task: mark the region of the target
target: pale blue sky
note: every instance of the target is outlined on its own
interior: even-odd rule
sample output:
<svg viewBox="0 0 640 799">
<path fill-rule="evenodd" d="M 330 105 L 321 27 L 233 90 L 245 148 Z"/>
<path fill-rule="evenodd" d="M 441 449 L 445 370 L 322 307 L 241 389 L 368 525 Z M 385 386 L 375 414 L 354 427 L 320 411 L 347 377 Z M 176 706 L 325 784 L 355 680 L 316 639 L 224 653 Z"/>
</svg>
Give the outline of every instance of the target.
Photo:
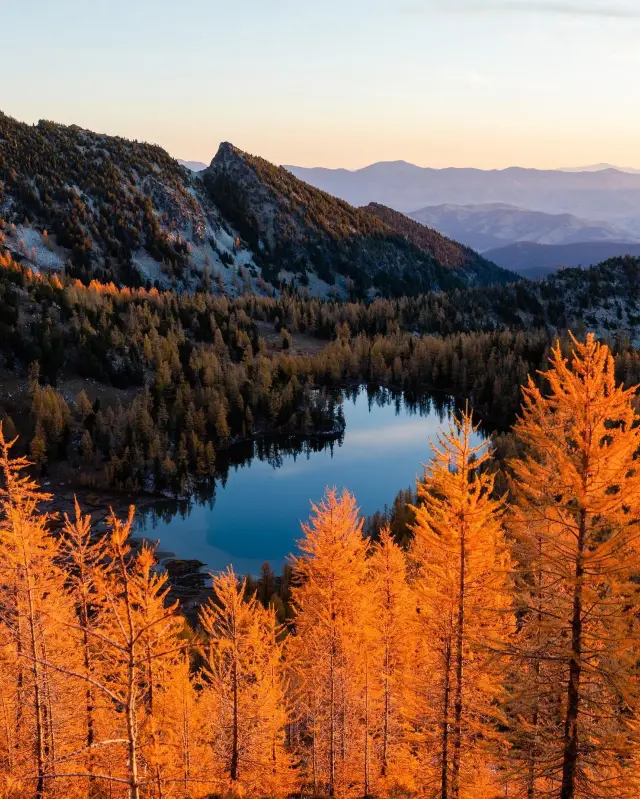
<svg viewBox="0 0 640 799">
<path fill-rule="evenodd" d="M 379 160 L 403 159 L 427 166 L 571 166 L 603 161 L 640 168 L 640 0 L 247 0 L 32 0 L 28 3 L 0 2 L 3 63 L 0 110 L 29 123 L 44 118 L 162 144 L 175 157 L 209 161 L 222 139 L 278 163 L 356 167 Z"/>
</svg>

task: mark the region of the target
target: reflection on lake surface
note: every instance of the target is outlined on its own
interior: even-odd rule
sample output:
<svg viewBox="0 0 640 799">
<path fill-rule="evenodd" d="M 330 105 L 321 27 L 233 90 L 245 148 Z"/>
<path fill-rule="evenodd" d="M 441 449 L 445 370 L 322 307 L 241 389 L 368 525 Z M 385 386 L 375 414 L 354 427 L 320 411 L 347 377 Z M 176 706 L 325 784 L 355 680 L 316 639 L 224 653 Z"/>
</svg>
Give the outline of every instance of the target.
<svg viewBox="0 0 640 799">
<path fill-rule="evenodd" d="M 346 429 L 337 441 L 277 442 L 255 442 L 239 456 L 245 465 L 230 466 L 225 480 L 216 482 L 214 499 L 164 503 L 145 512 L 138 524 L 138 534 L 159 541 L 161 550 L 174 552 L 178 558 L 200 559 L 213 572 L 232 564 L 237 573 L 257 574 L 265 560 L 278 572 L 301 535 L 300 521 L 309 517 L 311 502 L 321 498 L 327 485 L 347 489 L 355 495 L 362 514 L 368 515 L 391 504 L 397 492 L 414 484 L 431 452 L 430 446 L 450 406 L 424 398 L 416 405 L 383 389 L 369 394 L 364 388 L 341 395 Z"/>
</svg>

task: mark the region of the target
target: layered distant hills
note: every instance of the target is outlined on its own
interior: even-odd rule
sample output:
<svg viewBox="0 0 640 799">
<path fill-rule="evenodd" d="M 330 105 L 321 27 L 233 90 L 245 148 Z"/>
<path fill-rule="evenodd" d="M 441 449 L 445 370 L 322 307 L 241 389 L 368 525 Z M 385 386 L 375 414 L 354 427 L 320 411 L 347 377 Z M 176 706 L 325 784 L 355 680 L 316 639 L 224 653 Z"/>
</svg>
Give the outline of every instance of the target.
<svg viewBox="0 0 640 799">
<path fill-rule="evenodd" d="M 627 167 L 622 167 L 607 163 L 601 163 L 580 167 L 570 167 L 562 168 L 558 171 L 569 172 L 597 172 L 610 169 L 633 174 L 640 174 L 640 169 L 638 169 Z"/>
<path fill-rule="evenodd" d="M 596 265 L 608 260 L 626 255 L 640 257 L 640 243 L 610 242 L 594 242 L 559 245 L 544 245 L 527 242 L 519 242 L 485 252 L 486 258 L 529 279 L 536 279 L 547 275 L 561 268 L 570 267 L 587 267 Z"/>
<path fill-rule="evenodd" d="M 4 246 L 39 268 L 63 268 L 84 279 L 95 277 L 127 284 L 149 283 L 164 286 L 188 287 L 198 284 L 206 271 L 223 291 L 234 294 L 244 291 L 266 291 L 283 281 L 307 287 L 311 294 L 323 295 L 334 291 L 338 296 L 394 295 L 514 280 L 515 276 L 432 230 L 409 236 L 405 226 L 421 227 L 402 216 L 357 208 L 307 184 L 284 169 L 223 142 L 209 167 L 195 173 L 197 164 L 181 165 L 161 148 L 46 121 L 30 126 L 0 114 L 0 214 L 4 227 Z"/>
<path fill-rule="evenodd" d="M 428 169 L 400 161 L 377 163 L 359 170 L 288 167 L 296 176 L 355 204 L 380 203 L 407 214 L 417 221 L 484 254 L 486 258 L 526 276 L 539 276 L 561 266 L 594 264 L 604 259 L 637 252 L 635 245 L 640 244 L 640 171 L 601 164 L 580 169 L 544 170 L 513 168 L 502 170 L 454 169 Z M 557 249 L 573 244 L 573 249 Z"/>
<path fill-rule="evenodd" d="M 635 236 L 621 228 L 606 222 L 596 222 L 567 214 L 551 214 L 523 209 L 503 203 L 492 203 L 472 206 L 444 205 L 425 207 L 409 214 L 412 218 L 483 252 L 518 242 L 528 242 L 547 245 L 558 245 L 588 242 L 628 242 L 640 243 L 640 236 Z"/>
<path fill-rule="evenodd" d="M 197 161 L 186 161 L 181 159 L 177 159 L 178 163 L 194 172 L 199 172 L 207 168 L 207 164 L 203 162 Z"/>
<path fill-rule="evenodd" d="M 486 170 L 462 168 L 433 169 L 420 167 L 403 161 L 377 163 L 359 170 L 287 167 L 299 178 L 355 205 L 377 202 L 404 212 L 412 212 L 428 206 L 449 205 L 465 206 L 501 203 L 532 211 L 541 211 L 548 214 L 569 214 L 590 220 L 602 220 L 640 237 L 640 175 L 614 169 L 574 172 L 529 169 L 514 167 L 502 170 Z"/>
</svg>

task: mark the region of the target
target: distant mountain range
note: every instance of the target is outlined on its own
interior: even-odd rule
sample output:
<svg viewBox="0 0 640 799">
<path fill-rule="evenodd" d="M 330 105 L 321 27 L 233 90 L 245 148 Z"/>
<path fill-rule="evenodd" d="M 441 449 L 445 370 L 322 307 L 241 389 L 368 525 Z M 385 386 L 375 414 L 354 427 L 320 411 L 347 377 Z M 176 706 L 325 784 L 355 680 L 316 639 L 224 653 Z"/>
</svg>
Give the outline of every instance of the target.
<svg viewBox="0 0 640 799">
<path fill-rule="evenodd" d="M 600 164 L 578 167 L 561 168 L 559 171 L 568 172 L 597 172 L 611 169 L 632 174 L 640 174 L 640 169 L 622 167 L 606 163 L 600 163 Z"/>
<path fill-rule="evenodd" d="M 85 281 L 94 278 L 130 285 L 151 284 L 184 288 L 198 287 L 205 270 L 218 290 L 232 294 L 255 291 L 270 292 L 282 281 L 304 287 L 313 295 L 362 296 L 404 294 L 513 281 L 516 276 L 492 264 L 468 248 L 451 241 L 388 209 L 360 209 L 302 182 L 290 172 L 223 142 L 210 165 L 197 173 L 177 162 L 159 147 L 45 121 L 28 126 L 0 113 L 0 245 L 38 269 L 62 269 Z"/>
<path fill-rule="evenodd" d="M 480 251 L 485 251 L 517 242 L 528 242 L 553 245 L 599 241 L 627 241 L 640 243 L 640 238 L 621 228 L 606 222 L 595 222 L 568 214 L 551 214 L 528 210 L 502 203 L 460 206 L 451 204 L 426 207 L 413 212 L 408 215 L 421 223 L 432 227 L 444 234 Z"/>
<path fill-rule="evenodd" d="M 203 162 L 197 161 L 186 161 L 181 159 L 177 159 L 178 163 L 194 172 L 198 172 L 202 171 L 207 168 L 207 164 Z"/>
<path fill-rule="evenodd" d="M 402 161 L 377 163 L 358 170 L 286 167 L 297 177 L 352 204 L 361 206 L 376 202 L 406 213 L 429 206 L 446 205 L 485 205 L 489 203 L 500 203 L 549 214 L 568 214 L 590 220 L 602 220 L 640 238 L 640 175 L 612 169 L 594 171 L 566 172 L 559 170 L 539 170 L 514 167 L 502 170 L 486 170 L 457 168 L 439 169 L 424 168 Z"/>
<path fill-rule="evenodd" d="M 640 243 L 607 242 L 587 242 L 559 245 L 547 245 L 528 242 L 519 242 L 485 252 L 485 257 L 506 269 L 511 270 L 529 279 L 541 278 L 564 267 L 589 267 L 611 259 L 627 255 L 640 257 Z"/>
</svg>

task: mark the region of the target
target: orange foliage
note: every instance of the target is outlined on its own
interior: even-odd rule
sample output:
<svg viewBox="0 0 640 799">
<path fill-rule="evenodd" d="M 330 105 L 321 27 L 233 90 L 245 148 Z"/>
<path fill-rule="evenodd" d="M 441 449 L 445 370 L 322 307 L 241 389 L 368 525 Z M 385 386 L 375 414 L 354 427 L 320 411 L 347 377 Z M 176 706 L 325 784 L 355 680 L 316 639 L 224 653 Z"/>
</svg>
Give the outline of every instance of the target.
<svg viewBox="0 0 640 799">
<path fill-rule="evenodd" d="M 213 578 L 212 594 L 193 631 L 170 601 L 166 575 L 157 568 L 152 549 L 132 546 L 133 507 L 125 522 L 111 515 L 106 533 L 98 536 L 78 507 L 56 535 L 37 505 L 47 497 L 26 474 L 27 460 L 13 457 L 0 427 L 0 466 L 5 484 L 0 499 L 0 793 L 1 799 L 207 799 L 214 796 L 418 797 L 422 799 L 630 799 L 640 792 L 639 642 L 640 429 L 632 405 L 636 392 L 615 386 L 611 354 L 590 335 L 567 363 L 557 346 L 552 352 L 546 397 L 529 381 L 517 430 L 526 454 L 512 463 L 511 505 L 496 495 L 488 442 L 474 446 L 471 416 L 466 412 L 441 434 L 418 491 L 413 540 L 407 552 L 385 528 L 376 542 L 365 539 L 354 496 L 330 490 L 312 512 L 293 562 L 292 620 L 288 629 L 278 627 L 274 607 L 265 608 L 231 570 Z M 55 442 L 66 411 L 56 395 L 39 388 L 33 371 L 33 399 L 48 446 Z M 126 302 L 139 291 L 100 285 L 66 285 L 66 291 L 104 294 Z M 219 365 L 214 354 L 199 366 L 207 385 L 215 382 Z M 157 344 L 148 339 L 149 359 Z"/>
<path fill-rule="evenodd" d="M 570 365 L 556 344 L 545 376 L 551 389 L 546 397 L 530 382 L 526 388 L 522 414 L 514 429 L 528 449 L 524 458 L 512 463 L 518 502 L 513 514 L 513 526 L 523 558 L 519 605 L 523 613 L 519 654 L 527 665 L 540 664 L 532 673 L 542 668 L 555 679 L 553 702 L 560 716 L 549 715 L 548 700 L 534 692 L 527 721 L 532 731 L 546 746 L 528 749 L 530 784 L 535 792 L 553 785 L 562 799 L 577 797 L 638 796 L 634 765 L 638 743 L 635 711 L 639 700 L 636 669 L 639 660 L 638 589 L 640 526 L 640 471 L 637 460 L 640 444 L 640 429 L 632 404 L 636 391 L 616 386 L 613 359 L 608 349 L 589 334 L 585 343 L 575 341 Z"/>
</svg>

